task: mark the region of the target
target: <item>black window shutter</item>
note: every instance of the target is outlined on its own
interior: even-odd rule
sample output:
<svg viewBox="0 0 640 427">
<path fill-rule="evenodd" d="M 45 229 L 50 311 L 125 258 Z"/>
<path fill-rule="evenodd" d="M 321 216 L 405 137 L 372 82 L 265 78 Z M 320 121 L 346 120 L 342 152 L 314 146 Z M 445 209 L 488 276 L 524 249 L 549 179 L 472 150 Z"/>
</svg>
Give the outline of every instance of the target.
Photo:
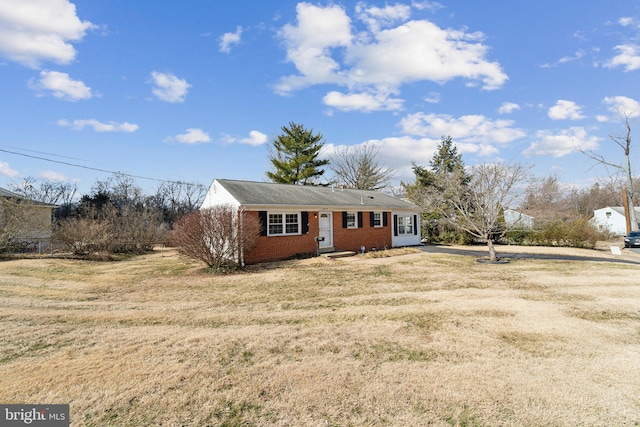
<svg viewBox="0 0 640 427">
<path fill-rule="evenodd" d="M 358 228 L 362 228 L 364 224 L 363 223 L 363 212 L 359 211 L 358 213 L 357 211 L 358 224 Z"/>
<path fill-rule="evenodd" d="M 308 212 L 304 211 L 305 212 L 301 212 L 301 223 L 302 221 L 301 228 L 301 233 L 306 235 L 309 231 L 309 225 L 308 220 L 309 222 Z"/>
<path fill-rule="evenodd" d="M 374 221 L 374 212 L 369 212 L 369 220 L 370 218 L 369 224 L 372 229 L 375 226 Z"/>
<path fill-rule="evenodd" d="M 348 212 L 344 211 L 342 213 L 342 228 L 347 228 L 347 213 Z"/>
<path fill-rule="evenodd" d="M 418 233 L 418 216 L 416 215 L 415 214 L 413 218 L 414 224 L 414 235 L 417 235 Z"/>
<path fill-rule="evenodd" d="M 265 236 L 267 236 L 267 211 L 259 211 L 260 229 L 260 235 Z"/>
<path fill-rule="evenodd" d="M 388 226 L 388 212 L 383 212 L 383 226 L 386 227 Z"/>
<path fill-rule="evenodd" d="M 393 215 L 394 231 L 394 236 L 398 236 L 398 226 L 397 222 L 398 217 L 397 215 Z"/>
</svg>

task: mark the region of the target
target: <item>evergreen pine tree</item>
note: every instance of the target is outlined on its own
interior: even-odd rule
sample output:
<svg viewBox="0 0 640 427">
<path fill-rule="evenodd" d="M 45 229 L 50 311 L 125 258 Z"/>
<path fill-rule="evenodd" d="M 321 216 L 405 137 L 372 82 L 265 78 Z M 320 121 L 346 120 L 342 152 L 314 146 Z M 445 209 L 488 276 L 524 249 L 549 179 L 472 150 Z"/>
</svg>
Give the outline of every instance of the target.
<svg viewBox="0 0 640 427">
<path fill-rule="evenodd" d="M 274 167 L 272 171 L 267 172 L 267 178 L 276 183 L 311 185 L 317 185 L 319 179 L 326 171 L 321 167 L 329 164 L 329 160 L 319 160 L 318 155 L 324 143 L 322 133 L 314 134 L 312 130 L 305 129 L 302 125 L 290 122 L 288 126 L 282 126 L 283 133 L 272 142 L 269 153 L 269 159 Z"/>
</svg>

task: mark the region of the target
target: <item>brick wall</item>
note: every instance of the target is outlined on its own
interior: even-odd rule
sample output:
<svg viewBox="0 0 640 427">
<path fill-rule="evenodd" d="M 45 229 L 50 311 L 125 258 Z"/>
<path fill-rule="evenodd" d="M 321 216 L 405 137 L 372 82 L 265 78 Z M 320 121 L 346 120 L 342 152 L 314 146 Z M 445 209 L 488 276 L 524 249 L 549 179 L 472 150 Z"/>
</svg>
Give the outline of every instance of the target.
<svg viewBox="0 0 640 427">
<path fill-rule="evenodd" d="M 338 251 L 351 251 L 360 252 L 362 245 L 368 253 L 372 248 L 381 249 L 391 247 L 392 232 L 390 212 L 385 212 L 384 215 L 387 215 L 387 227 L 371 227 L 369 218 L 370 212 L 362 212 L 362 227 L 350 229 L 351 228 L 343 228 L 342 217 L 342 212 L 333 212 L 333 219 L 334 248 Z"/>
<path fill-rule="evenodd" d="M 312 254 L 317 252 L 317 245 L 315 238 L 319 233 L 318 212 L 308 212 L 309 231 L 305 234 L 292 236 L 260 236 L 256 245 L 253 249 L 245 253 L 245 263 L 250 264 L 288 259 L 300 254 Z M 351 251 L 360 252 L 361 246 L 365 246 L 367 252 L 373 248 L 382 249 L 392 246 L 392 220 L 390 212 L 383 212 L 387 217 L 386 226 L 374 228 L 370 226 L 369 212 L 362 212 L 362 227 L 351 229 L 343 228 L 342 212 L 333 212 L 333 236 L 334 248 L 338 251 Z M 247 215 L 259 216 L 259 212 L 246 212 Z"/>
<path fill-rule="evenodd" d="M 319 228 L 317 214 L 315 218 L 314 215 L 318 212 L 309 212 L 308 218 L 309 228 L 309 232 L 305 234 L 289 236 L 259 236 L 257 244 L 252 250 L 245 253 L 245 263 L 250 264 L 288 259 L 300 254 L 316 253 L 317 249 L 315 238 L 318 234 Z M 258 212 L 247 212 L 246 215 L 254 215 L 258 218 Z"/>
</svg>

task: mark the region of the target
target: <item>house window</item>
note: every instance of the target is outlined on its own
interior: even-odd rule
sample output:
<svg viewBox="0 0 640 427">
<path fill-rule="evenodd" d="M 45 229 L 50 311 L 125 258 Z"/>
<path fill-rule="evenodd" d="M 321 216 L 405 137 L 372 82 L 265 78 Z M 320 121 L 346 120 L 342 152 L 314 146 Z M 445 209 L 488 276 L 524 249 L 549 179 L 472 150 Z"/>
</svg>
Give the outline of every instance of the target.
<svg viewBox="0 0 640 427">
<path fill-rule="evenodd" d="M 357 220 L 357 216 L 355 212 L 347 212 L 346 215 L 346 220 L 347 228 L 356 228 L 358 227 Z"/>
<path fill-rule="evenodd" d="M 397 227 L 398 235 L 414 235 L 414 230 L 413 217 L 411 216 L 397 216 Z"/>
<path fill-rule="evenodd" d="M 606 212 L 606 217 L 609 218 L 611 217 L 611 212 Z"/>
<path fill-rule="evenodd" d="M 300 234 L 300 213 L 268 213 L 268 233 L 270 236 L 279 235 L 291 235 Z"/>
<path fill-rule="evenodd" d="M 374 227 L 383 227 L 382 214 L 381 212 L 374 212 L 372 213 L 373 217 L 372 223 Z"/>
</svg>

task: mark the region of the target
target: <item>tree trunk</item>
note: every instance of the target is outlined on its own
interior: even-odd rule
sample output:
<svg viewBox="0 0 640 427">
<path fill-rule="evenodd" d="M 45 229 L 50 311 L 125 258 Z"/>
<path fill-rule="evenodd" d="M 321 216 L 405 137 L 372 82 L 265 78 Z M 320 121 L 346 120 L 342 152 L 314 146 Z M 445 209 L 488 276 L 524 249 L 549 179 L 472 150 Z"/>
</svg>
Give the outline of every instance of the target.
<svg viewBox="0 0 640 427">
<path fill-rule="evenodd" d="M 487 244 L 489 251 L 489 261 L 491 262 L 495 262 L 497 261 L 497 257 L 496 253 L 495 248 L 491 239 L 487 239 Z"/>
<path fill-rule="evenodd" d="M 633 203 L 633 185 L 631 172 L 630 165 L 630 159 L 628 154 L 625 155 L 626 165 L 626 174 L 627 186 L 625 190 L 626 199 L 628 206 L 629 211 L 628 212 L 630 224 L 631 231 L 638 230 L 638 222 L 636 216 L 635 209 Z"/>
</svg>

